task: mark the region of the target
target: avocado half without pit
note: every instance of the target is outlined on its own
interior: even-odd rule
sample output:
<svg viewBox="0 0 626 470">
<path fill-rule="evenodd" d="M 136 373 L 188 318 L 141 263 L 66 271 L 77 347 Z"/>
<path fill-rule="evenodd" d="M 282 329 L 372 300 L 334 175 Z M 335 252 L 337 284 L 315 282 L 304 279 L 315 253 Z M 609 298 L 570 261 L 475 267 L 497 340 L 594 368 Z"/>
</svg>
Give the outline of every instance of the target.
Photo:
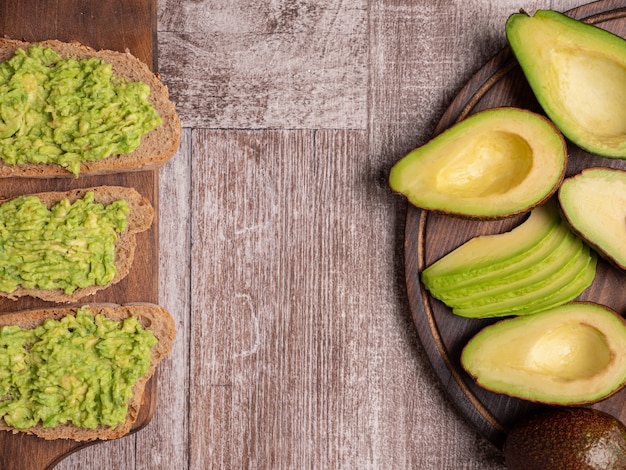
<svg viewBox="0 0 626 470">
<path fill-rule="evenodd" d="M 608 397 L 624 386 L 626 379 L 626 323 L 622 317 L 607 307 L 593 303 L 573 302 L 531 315 L 514 317 L 495 323 L 482 329 L 466 344 L 461 356 L 461 364 L 480 386 L 494 392 L 535 402 L 556 405 L 578 405 L 594 403 Z"/>
<path fill-rule="evenodd" d="M 595 154 L 615 158 L 626 158 L 626 56 L 626 40 L 598 27 L 571 18 L 561 13 L 550 10 L 538 10 L 532 17 L 523 12 L 511 15 L 506 24 L 506 35 L 511 48 L 519 63 L 538 101 L 547 115 L 566 137 L 583 149 Z"/>
<path fill-rule="evenodd" d="M 556 190 L 563 179 L 567 160 L 567 150 L 563 136 L 549 120 L 538 114 L 512 106 L 481 111 L 459 122 L 420 147 L 412 151 L 394 165 L 390 173 L 389 182 L 393 190 L 406 196 L 410 203 L 419 208 L 475 218 L 500 218 L 524 212 L 548 199 Z"/>
<path fill-rule="evenodd" d="M 580 173 L 564 180 L 558 194 L 561 210 L 572 228 L 575 231 L 601 254 L 620 268 L 626 270 L 626 172 L 621 170 L 606 168 L 587 168 Z"/>
</svg>

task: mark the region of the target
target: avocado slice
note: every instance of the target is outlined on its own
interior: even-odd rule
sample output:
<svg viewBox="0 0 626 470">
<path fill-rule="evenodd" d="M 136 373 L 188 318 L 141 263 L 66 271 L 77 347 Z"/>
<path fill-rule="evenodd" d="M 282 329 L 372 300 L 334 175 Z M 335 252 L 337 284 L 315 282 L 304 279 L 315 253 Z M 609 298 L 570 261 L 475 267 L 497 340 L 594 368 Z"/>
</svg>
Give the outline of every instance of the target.
<svg viewBox="0 0 626 470">
<path fill-rule="evenodd" d="M 573 229 L 601 254 L 622 269 L 626 269 L 626 172 L 621 170 L 606 168 L 587 168 L 578 174 L 566 179 L 559 190 L 558 198 L 564 215 Z"/>
<path fill-rule="evenodd" d="M 524 289 L 515 297 L 509 297 L 498 299 L 490 303 L 452 308 L 453 313 L 460 316 L 471 318 L 478 318 L 499 317 L 513 315 L 530 315 L 565 303 L 574 299 L 590 286 L 595 277 L 597 260 L 595 253 L 584 243 L 582 255 L 574 257 L 574 260 L 561 268 L 558 275 L 553 276 L 544 284 L 538 283 L 536 289 Z"/>
<path fill-rule="evenodd" d="M 576 269 L 576 264 L 583 265 L 588 257 L 588 250 L 583 244 L 582 240 L 569 231 L 559 246 L 550 253 L 540 262 L 531 267 L 522 269 L 512 274 L 498 278 L 493 281 L 441 294 L 437 292 L 431 294 L 435 297 L 454 307 L 467 307 L 490 304 L 514 297 L 519 297 L 546 285 L 559 283 L 563 283 L 568 272 Z"/>
<path fill-rule="evenodd" d="M 430 294 L 443 301 L 459 298 L 469 299 L 506 292 L 541 280 L 560 268 L 564 263 L 581 250 L 580 243 L 576 243 L 577 237 L 570 229 L 566 221 L 562 221 L 560 225 L 547 237 L 540 243 L 537 249 L 516 263 L 480 276 L 475 279 L 471 278 L 461 282 L 441 288 L 434 288 Z"/>
<path fill-rule="evenodd" d="M 600 28 L 569 17 L 561 13 L 550 10 L 538 10 L 532 17 L 523 12 L 510 15 L 505 28 L 508 41 L 538 101 L 547 115 L 567 138 L 585 150 L 605 157 L 626 158 L 626 94 L 626 41 L 620 37 Z"/>
<path fill-rule="evenodd" d="M 542 116 L 529 111 L 511 107 L 484 110 L 464 119 L 420 147 L 412 151 L 395 164 L 390 172 L 389 183 L 393 190 L 406 196 L 413 205 L 425 209 L 475 218 L 497 218 L 525 212 L 548 199 L 556 191 L 564 176 L 567 154 L 564 138 L 551 122 Z"/>
<path fill-rule="evenodd" d="M 623 387 L 626 380 L 626 322 L 618 314 L 607 307 L 592 303 L 576 302 L 559 306 L 539 313 L 502 320 L 479 331 L 465 346 L 461 355 L 461 364 L 480 386 L 494 392 L 536 402 L 561 405 L 588 404 L 604 399 Z"/>
<path fill-rule="evenodd" d="M 533 209 L 526 220 L 508 232 L 475 237 L 458 247 L 423 270 L 421 274 L 421 279 L 427 290 L 433 291 L 449 287 L 456 288 L 481 280 L 492 279 L 509 273 L 518 271 L 520 263 L 534 264 L 544 257 L 545 253 L 542 248 L 547 245 L 546 240 L 551 240 L 559 230 L 560 219 L 557 205 L 553 199 Z"/>
<path fill-rule="evenodd" d="M 528 315 L 543 311 L 566 303 L 573 300 L 592 284 L 596 273 L 597 259 L 593 253 L 587 265 L 577 274 L 573 280 L 551 295 L 533 302 L 529 302 L 522 307 L 513 311 L 512 314 L 519 315 Z"/>
<path fill-rule="evenodd" d="M 563 469 L 620 470 L 626 468 L 626 426 L 612 415 L 594 408 L 580 407 L 566 407 L 552 409 L 527 416 L 516 422 L 507 435 L 503 450 L 508 470 L 552 470 L 556 468 Z"/>
<path fill-rule="evenodd" d="M 553 294 L 537 300 L 533 302 L 529 302 L 521 308 L 512 311 L 511 314 L 516 315 L 531 315 L 566 303 L 575 299 L 588 287 L 589 287 L 595 278 L 597 261 L 596 257 L 592 256 L 585 268 L 570 282 Z"/>
</svg>

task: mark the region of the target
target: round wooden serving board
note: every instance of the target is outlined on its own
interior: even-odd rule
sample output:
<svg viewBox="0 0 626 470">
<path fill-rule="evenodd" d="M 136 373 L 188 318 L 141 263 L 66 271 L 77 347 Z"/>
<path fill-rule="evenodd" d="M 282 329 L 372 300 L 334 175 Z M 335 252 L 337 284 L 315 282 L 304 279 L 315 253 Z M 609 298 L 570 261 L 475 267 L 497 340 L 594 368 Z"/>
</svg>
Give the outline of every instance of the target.
<svg viewBox="0 0 626 470">
<path fill-rule="evenodd" d="M 419 279 L 422 269 L 471 238 L 483 234 L 504 232 L 519 224 L 524 215 L 498 221 L 474 221 L 448 215 L 441 215 L 409 206 L 406 222 L 405 243 L 405 270 L 409 301 L 418 333 L 436 373 L 453 401 L 474 427 L 497 447 L 501 448 L 509 427 L 524 415 L 541 410 L 539 405 L 483 390 L 464 372 L 460 364 L 460 354 L 467 341 L 482 328 L 496 320 L 467 319 L 453 315 L 448 307 L 428 295 Z M 435 136 L 455 123 L 480 110 L 501 106 L 516 106 L 543 113 L 515 59 L 508 47 L 483 66 L 458 94 L 442 117 L 435 131 Z M 594 282 L 577 300 L 593 301 L 609 306 L 622 314 L 626 314 L 626 274 L 600 260 Z M 566 12 L 570 16 L 587 21 L 626 38 L 626 1 L 607 0 L 591 3 Z M 598 157 L 585 152 L 568 142 L 569 158 L 566 177 L 590 166 L 602 166 L 626 169 L 626 160 L 617 160 Z M 611 397 L 593 406 L 626 421 L 626 388 Z"/>
</svg>

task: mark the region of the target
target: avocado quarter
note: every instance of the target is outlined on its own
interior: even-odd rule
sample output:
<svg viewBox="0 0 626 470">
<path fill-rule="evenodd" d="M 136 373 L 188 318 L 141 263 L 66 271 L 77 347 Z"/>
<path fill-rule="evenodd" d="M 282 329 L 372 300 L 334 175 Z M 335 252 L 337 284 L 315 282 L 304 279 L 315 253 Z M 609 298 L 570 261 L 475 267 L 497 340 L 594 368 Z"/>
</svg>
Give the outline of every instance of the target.
<svg viewBox="0 0 626 470">
<path fill-rule="evenodd" d="M 626 252 L 625 248 L 626 232 L 626 171 L 608 168 L 598 168 L 586 168 L 580 173 L 565 179 L 559 191 L 558 197 L 563 214 L 573 229 L 602 255 L 619 268 L 626 269 Z"/>
</svg>

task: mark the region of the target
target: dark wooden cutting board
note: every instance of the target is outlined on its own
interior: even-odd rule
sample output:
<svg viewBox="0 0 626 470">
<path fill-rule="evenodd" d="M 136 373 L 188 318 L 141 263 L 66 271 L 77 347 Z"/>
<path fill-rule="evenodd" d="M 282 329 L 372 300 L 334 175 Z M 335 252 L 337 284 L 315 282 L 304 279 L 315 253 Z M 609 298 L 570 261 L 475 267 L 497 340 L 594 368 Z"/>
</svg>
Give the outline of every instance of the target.
<svg viewBox="0 0 626 470">
<path fill-rule="evenodd" d="M 0 0 L 0 34 L 6 37 L 30 41 L 53 39 L 68 41 L 75 40 L 97 49 L 127 50 L 145 62 L 155 71 L 157 67 L 156 52 L 156 0 L 59 0 L 52 2 L 33 0 Z M 150 230 L 138 236 L 135 262 L 128 277 L 118 284 L 91 297 L 86 301 L 122 303 L 138 301 L 158 303 L 158 218 Z M 158 171 L 144 171 L 131 173 L 92 177 L 45 179 L 0 179 L 0 197 L 5 197 L 48 190 L 67 190 L 75 188 L 102 185 L 118 185 L 134 187 L 152 202 L 153 206 L 158 210 Z M 66 440 L 47 441 L 34 437 L 0 432 L 0 470 L 35 470 L 52 468 L 60 459 L 86 445 Z M 152 418 L 156 397 L 156 386 L 153 378 L 147 385 L 141 410 L 133 432 L 145 426 Z M 0 300 L 0 313 L 50 305 L 30 298 L 17 301 Z"/>
<path fill-rule="evenodd" d="M 413 316 L 419 335 L 435 371 L 453 401 L 471 424 L 496 446 L 502 447 L 508 429 L 522 416 L 541 410 L 541 406 L 490 392 L 478 387 L 460 366 L 461 350 L 468 340 L 481 329 L 496 320 L 468 319 L 456 316 L 443 304 L 431 298 L 420 283 L 419 278 L 422 269 L 472 237 L 482 234 L 507 231 L 521 222 L 523 216 L 499 221 L 479 222 L 422 211 L 410 206 L 407 215 L 405 237 L 405 257 L 407 290 Z M 442 117 L 435 131 L 435 135 L 471 114 L 484 109 L 502 106 L 517 106 L 538 112 L 542 112 L 516 60 L 508 47 L 482 67 L 458 94 Z M 610 266 L 604 261 L 599 261 L 596 278 L 591 286 L 577 299 L 597 302 L 607 305 L 622 314 L 626 314 L 626 273 Z M 606 0 L 582 6 L 568 12 L 570 16 L 587 21 L 626 38 L 626 1 Z M 569 157 L 567 176 L 577 173 L 587 166 L 603 166 L 626 169 L 626 160 L 615 160 L 593 156 L 568 142 Z M 593 406 L 626 421 L 626 389 Z"/>
</svg>

